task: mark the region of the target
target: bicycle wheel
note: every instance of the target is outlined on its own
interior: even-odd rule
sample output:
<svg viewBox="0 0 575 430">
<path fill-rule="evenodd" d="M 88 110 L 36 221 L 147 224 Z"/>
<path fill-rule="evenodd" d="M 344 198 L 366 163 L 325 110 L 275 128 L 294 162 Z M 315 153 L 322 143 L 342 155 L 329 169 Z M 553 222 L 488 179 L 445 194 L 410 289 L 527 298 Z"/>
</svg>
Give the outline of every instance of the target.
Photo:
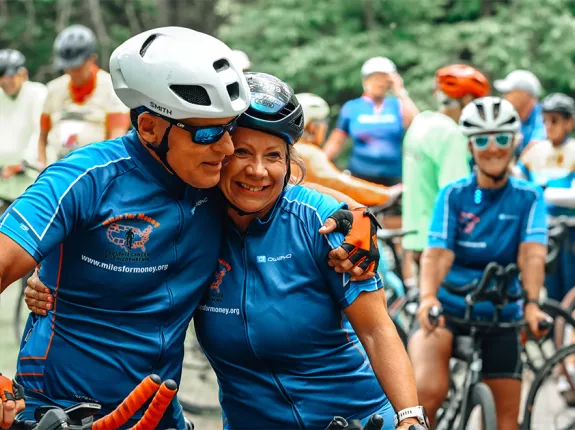
<svg viewBox="0 0 575 430">
<path fill-rule="evenodd" d="M 193 324 L 190 324 L 185 341 L 185 350 L 182 375 L 180 387 L 178 393 L 178 399 L 184 411 L 191 414 L 216 414 L 220 413 L 219 399 L 219 388 L 216 376 L 209 362 L 197 341 Z"/>
<path fill-rule="evenodd" d="M 575 288 L 572 288 L 565 296 L 561 302 L 560 306 L 567 311 L 568 315 L 572 318 L 571 320 L 563 318 L 555 323 L 555 343 L 558 348 L 574 343 L 572 339 L 575 322 L 573 318 L 575 306 Z"/>
<path fill-rule="evenodd" d="M 572 430 L 575 426 L 575 372 L 566 370 L 575 363 L 575 345 L 571 345 L 558 350 L 537 373 L 527 395 L 521 427 L 522 430 L 527 430 L 544 428 L 546 430 Z"/>
<path fill-rule="evenodd" d="M 465 417 L 465 424 L 464 428 L 469 429 L 479 429 L 481 428 L 485 430 L 497 429 L 497 418 L 494 398 L 490 388 L 485 384 L 480 382 L 474 385 L 470 394 L 470 402 L 468 406 L 468 410 Z M 479 412 L 479 417 L 477 417 L 477 412 Z M 480 411 L 476 410 L 480 407 Z M 479 426 L 477 423 L 479 420 Z"/>
</svg>

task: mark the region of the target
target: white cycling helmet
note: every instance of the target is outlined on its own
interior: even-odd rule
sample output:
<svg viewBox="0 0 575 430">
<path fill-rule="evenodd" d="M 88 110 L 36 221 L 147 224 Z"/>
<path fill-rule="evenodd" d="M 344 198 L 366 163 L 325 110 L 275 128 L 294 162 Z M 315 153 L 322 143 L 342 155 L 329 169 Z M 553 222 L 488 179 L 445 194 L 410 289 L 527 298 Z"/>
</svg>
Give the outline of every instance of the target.
<svg viewBox="0 0 575 430">
<path fill-rule="evenodd" d="M 374 73 L 385 73 L 389 74 L 394 73 L 397 71 L 395 64 L 389 59 L 385 57 L 377 56 L 379 57 L 373 57 L 367 60 L 363 65 L 361 69 L 362 79 L 366 78 L 370 75 Z"/>
<path fill-rule="evenodd" d="M 498 97 L 489 96 L 476 99 L 466 105 L 462 111 L 459 121 L 460 128 L 464 135 L 469 136 L 480 134 L 495 132 L 509 132 L 515 134 L 519 132 L 521 125 L 520 119 L 512 104 L 508 101 Z"/>
<path fill-rule="evenodd" d="M 244 51 L 238 50 L 233 50 L 232 53 L 232 61 L 234 61 L 239 68 L 243 71 L 248 71 L 251 67 L 251 62 L 248 56 Z"/>
<path fill-rule="evenodd" d="M 323 98 L 311 93 L 301 93 L 296 95 L 296 97 L 302 107 L 304 116 L 304 128 L 312 121 L 323 121 L 329 116 L 330 108 L 327 102 Z"/>
<path fill-rule="evenodd" d="M 246 80 L 238 65 L 233 61 L 231 49 L 221 41 L 211 36 L 190 29 L 179 27 L 162 27 L 143 32 L 129 39 L 114 50 L 110 58 L 110 71 L 115 92 L 122 102 L 128 107 L 133 109 L 144 106 L 149 110 L 173 119 L 198 118 L 215 118 L 234 117 L 241 114 L 248 108 L 250 101 L 250 90 Z"/>
</svg>

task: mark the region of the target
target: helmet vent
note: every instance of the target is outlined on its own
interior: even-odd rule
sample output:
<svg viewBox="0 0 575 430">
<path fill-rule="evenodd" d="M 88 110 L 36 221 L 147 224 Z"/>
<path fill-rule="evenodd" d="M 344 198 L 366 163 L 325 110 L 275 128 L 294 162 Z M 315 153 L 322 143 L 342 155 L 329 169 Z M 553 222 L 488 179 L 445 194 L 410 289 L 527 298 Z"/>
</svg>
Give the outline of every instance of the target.
<svg viewBox="0 0 575 430">
<path fill-rule="evenodd" d="M 154 35 L 149 36 L 144 43 L 141 48 L 139 52 L 141 57 L 144 57 L 145 54 L 148 49 L 151 46 L 152 42 L 159 36 L 156 34 L 152 34 Z"/>
<path fill-rule="evenodd" d="M 465 120 L 462 125 L 465 127 L 477 127 L 477 128 L 481 127 L 480 125 L 473 123 L 467 120 Z"/>
<path fill-rule="evenodd" d="M 193 104 L 203 106 L 210 106 L 211 102 L 210 98 L 205 88 L 201 86 L 195 85 L 171 85 L 170 88 L 174 93 L 187 102 Z"/>
<path fill-rule="evenodd" d="M 215 61 L 213 64 L 214 69 L 219 73 L 229 68 L 230 66 L 229 62 L 225 59 L 222 59 Z"/>
<path fill-rule="evenodd" d="M 500 108 L 501 104 L 498 102 L 497 102 L 493 104 L 493 114 L 494 118 L 497 118 L 499 115 Z"/>
<path fill-rule="evenodd" d="M 293 112 L 295 110 L 297 106 L 290 100 L 278 113 L 278 115 L 282 117 L 282 118 L 287 116 Z"/>
<path fill-rule="evenodd" d="M 486 121 L 486 117 L 484 108 L 483 104 L 477 103 L 476 105 L 478 112 L 478 113 L 482 120 Z"/>
<path fill-rule="evenodd" d="M 239 82 L 235 82 L 226 86 L 231 101 L 234 101 L 239 98 Z"/>
<path fill-rule="evenodd" d="M 512 116 L 512 117 L 508 119 L 508 120 L 501 124 L 501 126 L 507 125 L 511 125 L 511 124 L 515 123 L 516 119 L 516 118 Z"/>
</svg>

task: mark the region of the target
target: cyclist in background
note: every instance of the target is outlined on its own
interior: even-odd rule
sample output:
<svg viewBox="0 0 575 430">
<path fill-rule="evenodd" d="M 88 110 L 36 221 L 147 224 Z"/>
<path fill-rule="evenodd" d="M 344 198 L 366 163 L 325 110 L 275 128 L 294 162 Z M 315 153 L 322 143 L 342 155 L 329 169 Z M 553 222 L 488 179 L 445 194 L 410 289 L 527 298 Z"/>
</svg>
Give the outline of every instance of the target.
<svg viewBox="0 0 575 430">
<path fill-rule="evenodd" d="M 37 172 L 29 167 L 37 162 L 37 145 L 40 132 L 40 117 L 47 90 L 43 84 L 29 81 L 24 56 L 20 51 L 9 49 L 0 50 L 0 166 L 3 166 L 2 173 L 3 180 L 0 180 L 0 198 L 10 201 L 15 200 L 35 179 Z"/>
<path fill-rule="evenodd" d="M 564 94 L 556 93 L 548 96 L 542 101 L 542 108 L 547 138 L 543 141 L 532 142 L 525 148 L 517 165 L 522 176 L 545 188 L 544 196 L 547 203 L 548 214 L 553 217 L 563 216 L 575 217 L 575 139 L 569 137 L 575 126 L 575 100 Z M 575 285 L 575 255 L 573 247 L 575 243 L 575 228 L 570 227 L 567 243 L 571 244 L 562 248 L 555 273 L 547 276 L 545 283 L 548 297 L 561 302 L 564 297 Z"/>
<path fill-rule="evenodd" d="M 388 188 L 384 186 L 365 181 L 346 174 L 337 169 L 321 148 L 327 132 L 327 121 L 330 109 L 326 101 L 317 95 L 308 93 L 297 94 L 297 98 L 303 108 L 304 120 L 304 132 L 302 138 L 295 144 L 295 148 L 304 161 L 306 179 L 310 182 L 319 184 L 339 191 L 349 196 L 360 203 L 370 207 L 395 200 L 401 192 L 401 185 Z"/>
<path fill-rule="evenodd" d="M 521 143 L 516 146 L 516 154 L 519 158 L 525 147 L 533 141 L 546 140 L 545 129 L 541 110 L 541 106 L 538 101 L 542 91 L 541 85 L 539 80 L 532 72 L 525 70 L 515 70 L 508 74 L 506 78 L 502 80 L 495 80 L 494 85 L 495 89 L 504 94 L 504 98 L 510 102 L 518 113 L 522 123 L 521 128 L 522 138 Z"/>
<path fill-rule="evenodd" d="M 48 83 L 48 94 L 43 108 L 40 138 L 38 144 L 38 160 L 44 166 L 66 155 L 73 150 L 91 143 L 115 138 L 124 135 L 130 126 L 129 111 L 120 101 L 114 92 L 110 75 L 96 65 L 96 40 L 93 31 L 82 25 L 73 25 L 63 30 L 57 37 L 54 44 L 55 65 L 57 69 L 65 71 L 64 75 Z"/>
<path fill-rule="evenodd" d="M 372 57 L 362 65 L 361 73 L 364 92 L 361 97 L 347 102 L 342 107 L 336 127 L 330 135 L 324 147 L 329 159 L 333 160 L 341 151 L 349 136 L 354 140 L 348 168 L 354 176 L 378 184 L 389 186 L 401 183 L 401 175 L 402 141 L 404 133 L 410 125 L 413 119 L 419 112 L 404 87 L 402 78 L 397 72 L 395 64 L 386 57 Z M 387 95 L 390 89 L 394 96 Z"/>
<path fill-rule="evenodd" d="M 402 227 L 406 230 L 416 230 L 416 234 L 405 236 L 401 242 L 406 252 L 406 259 L 413 259 L 418 265 L 421 253 L 426 247 L 429 225 L 435 200 L 439 190 L 449 183 L 469 174 L 469 166 L 467 162 L 469 155 L 467 140 L 457 124 L 463 108 L 476 98 L 486 96 L 490 90 L 489 82 L 481 72 L 467 65 L 456 64 L 444 67 L 436 71 L 434 94 L 440 106 L 438 112 L 424 111 L 417 116 L 408 130 L 403 141 L 404 154 L 403 159 L 403 182 L 405 189 L 402 198 Z"/>
<path fill-rule="evenodd" d="M 513 158 L 513 144 L 520 129 L 519 117 L 510 103 L 497 97 L 484 97 L 473 101 L 463 109 L 459 122 L 462 132 L 469 138 L 469 148 L 476 164 L 474 174 L 451 183 L 441 190 L 436 201 L 429 234 L 429 244 L 422 256 L 418 321 L 421 327 L 410 339 L 408 349 L 414 367 L 419 399 L 433 421 L 447 395 L 449 387 L 449 365 L 454 335 L 469 333 L 468 327 L 445 322 L 443 317 L 439 328 L 435 328 L 428 320 L 429 310 L 434 306 L 443 306 L 444 313 L 462 318 L 466 308 L 464 295 L 450 294 L 442 285 L 443 280 L 456 288 L 478 281 L 488 263 L 494 261 L 502 265 L 516 263 L 521 271 L 521 283 L 527 294 L 527 300 L 510 303 L 503 307 L 501 317 L 505 320 L 517 320 L 523 315 L 533 333 L 539 337 L 538 323 L 548 317 L 538 308 L 539 294 L 544 278 L 547 237 L 546 210 L 541 189 L 526 181 L 510 176 L 509 165 Z M 483 362 L 482 375 L 493 393 L 496 406 L 498 430 L 516 430 L 520 404 L 522 368 L 520 334 L 516 329 L 502 329 L 482 334 Z M 495 308 L 491 302 L 479 302 L 470 316 L 475 319 L 492 319 Z M 517 278 L 510 288 L 510 293 L 519 293 L 521 288 Z"/>
</svg>

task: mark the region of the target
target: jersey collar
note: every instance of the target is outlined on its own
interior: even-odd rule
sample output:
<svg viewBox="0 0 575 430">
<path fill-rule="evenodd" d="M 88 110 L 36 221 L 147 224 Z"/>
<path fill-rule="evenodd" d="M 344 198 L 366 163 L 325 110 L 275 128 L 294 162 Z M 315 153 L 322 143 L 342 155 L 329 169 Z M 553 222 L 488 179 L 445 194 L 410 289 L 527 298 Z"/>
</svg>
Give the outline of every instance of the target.
<svg viewBox="0 0 575 430">
<path fill-rule="evenodd" d="M 265 233 L 269 228 L 273 220 L 277 214 L 281 207 L 284 195 L 291 185 L 288 185 L 280 194 L 274 205 L 270 211 L 262 218 L 256 218 L 252 221 L 247 230 L 245 234 L 250 234 Z M 232 228 L 237 231 L 235 225 L 230 217 L 226 217 L 226 222 L 227 226 Z"/>
<path fill-rule="evenodd" d="M 124 140 L 126 148 L 131 157 L 138 166 L 151 180 L 169 191 L 175 195 L 182 195 L 187 184 L 183 182 L 180 178 L 175 175 L 170 174 L 146 149 L 139 139 L 135 131 L 132 130 L 125 135 Z"/>
</svg>

